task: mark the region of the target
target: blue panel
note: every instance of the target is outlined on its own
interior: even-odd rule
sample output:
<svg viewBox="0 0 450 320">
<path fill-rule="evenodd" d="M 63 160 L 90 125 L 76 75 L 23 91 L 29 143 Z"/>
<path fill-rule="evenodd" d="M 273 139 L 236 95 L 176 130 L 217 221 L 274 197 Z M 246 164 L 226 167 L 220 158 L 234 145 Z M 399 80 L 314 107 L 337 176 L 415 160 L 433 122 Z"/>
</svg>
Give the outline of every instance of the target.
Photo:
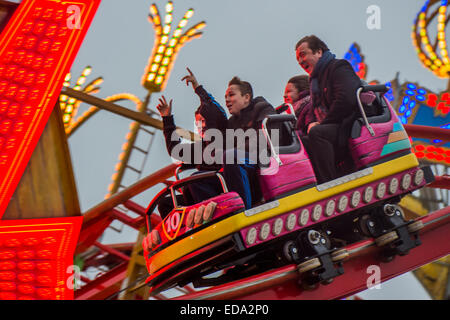
<svg viewBox="0 0 450 320">
<path fill-rule="evenodd" d="M 398 141 L 392 143 L 386 144 L 383 148 L 381 155 L 382 156 L 402 150 L 409 149 L 411 148 L 411 145 L 409 139 L 406 139 Z"/>
<path fill-rule="evenodd" d="M 434 116 L 434 109 L 424 104 L 420 104 L 417 111 L 416 115 L 412 122 L 410 121 L 411 124 L 421 125 L 428 126 L 441 127 L 445 128 L 449 126 L 450 120 L 450 113 L 444 117 L 440 116 Z M 430 143 L 430 139 L 423 139 L 413 138 L 413 141 L 422 141 Z M 450 142 L 449 142 L 441 146 L 446 148 L 450 148 Z"/>
<path fill-rule="evenodd" d="M 393 124 L 393 132 L 395 132 L 399 131 L 404 130 L 404 129 L 400 122 L 397 122 Z"/>
</svg>

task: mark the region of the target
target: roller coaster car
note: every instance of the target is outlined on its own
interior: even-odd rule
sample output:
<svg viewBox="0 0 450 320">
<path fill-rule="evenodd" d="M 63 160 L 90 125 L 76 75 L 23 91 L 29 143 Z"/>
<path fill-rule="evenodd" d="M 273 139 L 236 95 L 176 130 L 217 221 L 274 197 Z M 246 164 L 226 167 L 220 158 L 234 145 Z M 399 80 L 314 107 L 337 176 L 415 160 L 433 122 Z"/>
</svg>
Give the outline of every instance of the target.
<svg viewBox="0 0 450 320">
<path fill-rule="evenodd" d="M 326 285 L 343 272 L 342 262 L 348 254 L 341 247 L 368 237 L 374 237 L 384 260 L 390 260 L 396 255 L 404 255 L 419 244 L 418 231 L 422 226 L 418 223 L 405 220 L 400 208 L 396 205 L 403 196 L 433 181 L 434 177 L 429 167 L 419 168 L 419 164 L 411 149 L 409 138 L 390 104 L 382 95 L 386 90 L 385 86 L 362 86 L 357 93 L 361 116 L 354 123 L 349 144 L 350 152 L 357 170 L 334 180 L 318 185 L 309 158 L 293 125 L 297 121 L 292 114 L 269 115 L 263 122 L 263 129 L 272 153 L 269 165 L 260 169 L 259 179 L 263 197 L 260 203 L 245 211 L 242 199 L 234 192 L 229 192 L 221 175 L 215 172 L 199 174 L 177 181 L 159 193 L 150 204 L 147 211 L 148 236 L 144 240 L 144 252 L 149 274 L 147 281 L 153 293 L 192 282 L 196 287 L 216 285 L 249 276 L 290 263 L 298 264 L 298 270 L 305 286 L 314 286 L 320 282 Z M 224 193 L 200 203 L 181 206 L 177 204 L 177 190 L 189 183 L 214 176 L 221 180 Z M 159 200 L 169 195 L 173 197 L 174 209 L 158 226 L 151 226 L 150 218 Z M 283 140 L 278 146 L 273 144 L 268 133 L 271 125 L 281 123 Z M 372 91 L 373 99 L 360 99 L 361 93 Z"/>
</svg>

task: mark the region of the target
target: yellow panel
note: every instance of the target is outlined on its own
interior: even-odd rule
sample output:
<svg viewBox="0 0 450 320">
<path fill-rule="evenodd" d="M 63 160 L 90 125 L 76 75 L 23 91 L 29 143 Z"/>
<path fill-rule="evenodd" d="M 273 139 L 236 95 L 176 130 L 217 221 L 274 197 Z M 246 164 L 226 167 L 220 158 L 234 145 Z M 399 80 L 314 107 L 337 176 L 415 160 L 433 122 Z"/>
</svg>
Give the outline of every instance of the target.
<svg viewBox="0 0 450 320">
<path fill-rule="evenodd" d="M 414 154 L 410 154 L 373 167 L 373 174 L 349 182 L 323 191 L 318 191 L 315 187 L 278 200 L 279 206 L 261 213 L 247 217 L 244 212 L 234 215 L 177 242 L 154 255 L 150 264 L 150 274 L 154 273 L 169 263 L 181 257 L 221 238 L 238 231 L 243 228 L 251 225 L 321 200 L 337 194 L 351 190 L 358 187 L 411 168 L 419 166 L 417 159 Z"/>
</svg>

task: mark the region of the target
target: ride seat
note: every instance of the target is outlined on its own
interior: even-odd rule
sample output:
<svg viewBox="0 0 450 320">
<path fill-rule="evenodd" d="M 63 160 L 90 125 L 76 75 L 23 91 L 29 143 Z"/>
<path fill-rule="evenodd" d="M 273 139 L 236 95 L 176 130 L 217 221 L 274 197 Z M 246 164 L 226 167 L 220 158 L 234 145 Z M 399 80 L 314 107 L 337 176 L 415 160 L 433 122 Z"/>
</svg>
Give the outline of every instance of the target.
<svg viewBox="0 0 450 320">
<path fill-rule="evenodd" d="M 381 95 L 386 91 L 385 85 L 377 85 L 373 86 L 364 86 L 360 89 L 364 92 L 371 90 L 376 93 L 376 97 L 374 101 L 371 105 L 363 104 L 359 98 L 360 107 L 364 110 L 367 122 L 365 121 L 364 116 L 356 119 L 353 125 L 349 142 L 349 149 L 357 169 L 366 167 L 370 164 L 382 162 L 385 158 L 410 152 L 411 146 L 408 136 L 394 110 L 387 99 Z"/>
<path fill-rule="evenodd" d="M 266 133 L 265 135 L 268 143 L 272 151 L 269 164 L 265 167 L 260 167 L 259 178 L 262 193 L 265 201 L 269 201 L 282 194 L 294 190 L 317 183 L 311 163 L 304 147 L 296 131 L 295 131 L 292 123 L 296 123 L 296 116 L 285 114 L 278 115 L 271 115 L 266 118 L 263 123 L 263 129 Z M 278 123 L 281 123 L 281 127 L 280 142 L 278 146 L 274 144 L 267 132 L 270 127 Z"/>
</svg>

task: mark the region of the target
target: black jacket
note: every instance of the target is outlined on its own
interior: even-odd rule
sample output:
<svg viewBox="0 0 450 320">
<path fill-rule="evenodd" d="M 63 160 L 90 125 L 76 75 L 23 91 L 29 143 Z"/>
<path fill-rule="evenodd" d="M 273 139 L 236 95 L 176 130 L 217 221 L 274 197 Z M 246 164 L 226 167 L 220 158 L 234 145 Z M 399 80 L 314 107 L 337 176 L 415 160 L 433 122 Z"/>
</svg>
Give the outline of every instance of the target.
<svg viewBox="0 0 450 320">
<path fill-rule="evenodd" d="M 258 149 L 252 148 L 250 145 L 251 140 L 247 139 L 245 141 L 245 146 L 241 146 L 235 138 L 234 148 L 241 149 L 244 147 L 246 152 L 250 153 L 253 151 L 258 151 L 257 158 L 258 160 L 261 153 L 260 147 L 266 147 L 265 143 L 260 143 L 260 139 L 263 137 L 262 132 L 262 123 L 266 116 L 277 113 L 272 105 L 266 101 L 263 97 L 260 96 L 253 99 L 247 107 L 241 110 L 239 115 L 232 115 L 228 120 L 227 125 L 227 129 L 237 130 L 242 128 L 244 136 L 249 133 L 248 129 L 253 129 L 256 134 L 256 140 L 254 140 Z M 227 141 L 225 141 L 224 146 L 228 149 Z M 273 130 L 279 127 L 272 127 Z"/>
<path fill-rule="evenodd" d="M 319 88 L 320 92 L 319 101 L 313 101 L 315 114 L 321 124 L 335 123 L 340 124 L 339 146 L 345 146 L 350 135 L 352 125 L 356 118 L 360 116 L 359 110 L 356 97 L 356 90 L 360 87 L 361 81 L 354 71 L 352 67 L 348 61 L 343 59 L 334 59 L 327 65 L 325 69 L 318 77 Z M 323 106 L 325 110 L 325 114 L 321 112 L 319 105 Z"/>
</svg>

